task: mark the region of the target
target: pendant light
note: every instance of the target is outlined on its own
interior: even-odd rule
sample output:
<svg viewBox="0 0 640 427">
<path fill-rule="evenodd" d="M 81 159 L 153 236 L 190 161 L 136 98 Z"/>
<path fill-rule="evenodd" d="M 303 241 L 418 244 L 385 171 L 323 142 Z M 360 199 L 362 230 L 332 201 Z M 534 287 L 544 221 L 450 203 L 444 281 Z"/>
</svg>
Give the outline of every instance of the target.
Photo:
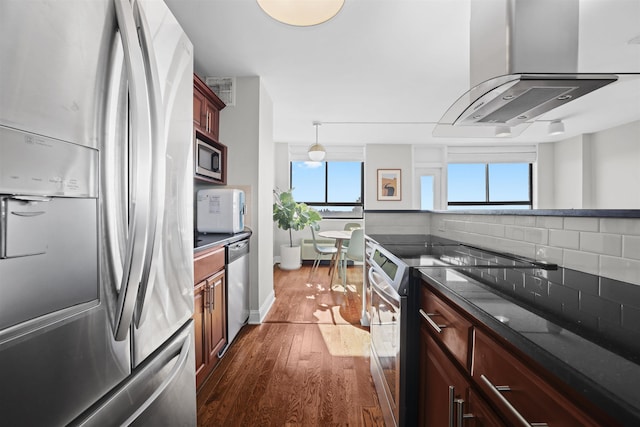
<svg viewBox="0 0 640 427">
<path fill-rule="evenodd" d="M 321 124 L 320 122 L 314 121 L 313 124 L 316 128 L 316 140 L 315 144 L 311 145 L 308 150 L 308 155 L 311 161 L 319 162 L 323 160 L 326 154 L 325 149 L 322 145 L 318 143 L 318 128 Z"/>
<path fill-rule="evenodd" d="M 272 18 L 283 23 L 295 26 L 311 26 L 323 23 L 331 19 L 340 11 L 344 4 L 344 0 L 256 0 L 261 9 Z"/>
</svg>

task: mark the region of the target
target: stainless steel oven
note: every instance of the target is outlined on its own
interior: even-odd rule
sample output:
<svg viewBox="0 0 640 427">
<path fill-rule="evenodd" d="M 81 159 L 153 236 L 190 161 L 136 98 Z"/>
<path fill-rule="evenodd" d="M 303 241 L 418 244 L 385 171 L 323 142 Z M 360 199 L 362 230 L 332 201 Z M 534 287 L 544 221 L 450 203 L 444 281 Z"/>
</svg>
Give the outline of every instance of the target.
<svg viewBox="0 0 640 427">
<path fill-rule="evenodd" d="M 385 417 L 386 425 L 398 425 L 400 398 L 400 324 L 402 311 L 400 298 L 383 276 L 370 269 L 369 274 L 369 281 L 371 290 L 370 319 L 371 349 L 371 366 L 373 377 Z"/>
<path fill-rule="evenodd" d="M 408 316 L 410 312 L 408 305 L 407 291 L 409 276 L 409 267 L 399 259 L 379 246 L 374 245 L 368 259 L 367 279 L 368 289 L 369 323 L 371 340 L 371 354 L 370 363 L 372 376 L 387 426 L 407 425 L 407 405 L 410 391 L 407 387 L 407 359 L 409 355 L 406 348 L 409 321 Z"/>
</svg>

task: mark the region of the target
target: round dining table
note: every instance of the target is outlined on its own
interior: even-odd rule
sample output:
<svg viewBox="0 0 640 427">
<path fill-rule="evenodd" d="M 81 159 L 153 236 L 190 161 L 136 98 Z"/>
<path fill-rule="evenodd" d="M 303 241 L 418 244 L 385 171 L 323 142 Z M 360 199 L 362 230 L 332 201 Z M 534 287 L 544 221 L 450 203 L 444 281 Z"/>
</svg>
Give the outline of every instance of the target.
<svg viewBox="0 0 640 427">
<path fill-rule="evenodd" d="M 343 256 L 342 245 L 345 240 L 350 240 L 352 234 L 352 230 L 329 230 L 325 231 L 318 232 L 318 237 L 333 239 L 335 240 L 335 244 L 337 251 L 332 257 L 330 265 L 334 266 L 330 270 L 330 283 L 332 286 L 335 271 L 337 270 L 339 265 L 343 260 Z"/>
</svg>

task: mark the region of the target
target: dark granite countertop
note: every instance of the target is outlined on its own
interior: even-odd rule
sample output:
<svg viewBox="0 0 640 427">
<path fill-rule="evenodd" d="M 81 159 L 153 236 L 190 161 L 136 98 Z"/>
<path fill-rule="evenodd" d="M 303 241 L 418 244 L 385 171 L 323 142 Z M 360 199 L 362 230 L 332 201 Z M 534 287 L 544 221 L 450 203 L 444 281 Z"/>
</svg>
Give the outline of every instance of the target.
<svg viewBox="0 0 640 427">
<path fill-rule="evenodd" d="M 194 236 L 194 253 L 196 253 L 213 247 L 230 244 L 250 237 L 252 233 L 251 229 L 245 227 L 245 229 L 238 233 L 196 233 Z"/>
<path fill-rule="evenodd" d="M 527 308 L 526 304 L 515 301 L 489 285 L 473 279 L 459 271 L 448 268 L 419 268 L 413 274 L 425 280 L 473 316 L 481 323 L 494 331 L 585 397 L 624 425 L 640 425 L 640 365 L 584 337 L 570 331 Z"/>
</svg>

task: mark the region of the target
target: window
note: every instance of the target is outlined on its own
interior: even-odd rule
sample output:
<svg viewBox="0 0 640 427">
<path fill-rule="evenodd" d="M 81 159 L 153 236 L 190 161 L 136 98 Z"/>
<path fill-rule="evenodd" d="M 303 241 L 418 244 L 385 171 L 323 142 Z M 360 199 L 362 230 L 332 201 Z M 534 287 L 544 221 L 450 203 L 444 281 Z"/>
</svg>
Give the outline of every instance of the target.
<svg viewBox="0 0 640 427">
<path fill-rule="evenodd" d="M 421 204 L 420 210 L 433 210 L 435 197 L 434 192 L 434 176 L 421 176 L 420 180 L 421 198 L 420 196 Z"/>
<path fill-rule="evenodd" d="M 448 203 L 449 209 L 490 209 L 498 207 L 502 209 L 531 209 L 533 205 L 532 196 L 532 165 L 528 163 L 495 163 L 483 164 L 461 163 L 461 164 L 448 164 Z"/>
<path fill-rule="evenodd" d="M 324 218 L 363 218 L 363 189 L 364 163 L 344 161 L 326 162 L 292 161 L 290 165 L 291 186 L 293 190 L 293 195 L 296 201 L 303 202 L 319 211 Z"/>
</svg>

